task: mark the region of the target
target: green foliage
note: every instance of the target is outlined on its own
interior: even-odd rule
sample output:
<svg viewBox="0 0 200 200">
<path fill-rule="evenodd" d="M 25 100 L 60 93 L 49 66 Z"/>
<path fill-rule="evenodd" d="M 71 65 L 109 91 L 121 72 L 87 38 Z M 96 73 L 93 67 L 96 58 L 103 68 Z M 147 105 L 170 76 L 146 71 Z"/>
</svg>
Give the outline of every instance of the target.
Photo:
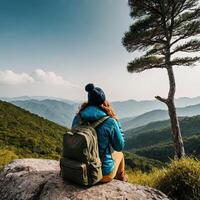
<svg viewBox="0 0 200 200">
<path fill-rule="evenodd" d="M 62 149 L 62 138 L 67 129 L 52 122 L 22 109 L 11 104 L 6 102 L 0 101 L 0 149 L 8 149 L 15 153 L 19 158 L 26 157 L 37 157 L 58 159 L 61 153 Z M 0 160 L 2 159 L 0 156 Z"/>
<path fill-rule="evenodd" d="M 200 198 L 200 162 L 190 158 L 185 158 L 178 161 L 176 160 L 171 163 L 167 169 L 163 170 L 163 174 L 157 178 L 157 179 L 154 184 L 154 188 L 155 187 L 163 192 L 169 196 L 170 198 L 180 200 L 199 200 Z"/>
<path fill-rule="evenodd" d="M 154 178 L 154 174 L 153 172 L 149 173 L 143 172 L 140 170 L 132 170 L 128 169 L 127 171 L 126 169 L 126 173 L 128 176 L 128 180 L 130 183 L 146 186 L 153 187 Z"/>
<path fill-rule="evenodd" d="M 149 172 L 154 168 L 160 168 L 164 166 L 165 166 L 165 164 L 161 162 L 156 160 L 150 159 L 136 155 L 136 154 L 128 152 L 124 152 L 125 158 L 126 169 L 129 170 L 136 170 L 136 171 L 140 170 L 142 172 Z"/>
<path fill-rule="evenodd" d="M 166 65 L 163 64 L 163 60 L 165 60 L 161 57 L 162 58 L 157 58 L 154 56 L 150 56 L 146 57 L 141 57 L 129 63 L 127 67 L 128 71 L 129 72 L 133 73 L 134 72 L 141 72 L 148 69 L 155 68 L 162 68 Z"/>
<path fill-rule="evenodd" d="M 0 149 L 0 170 L 1 168 L 2 167 L 7 164 L 11 161 L 18 158 L 18 157 L 13 151 L 6 149 Z"/>
<path fill-rule="evenodd" d="M 141 185 L 145 185 L 156 188 L 156 189 L 160 190 L 172 199 L 175 200 L 199 200 L 200 198 L 200 161 L 190 158 L 184 158 L 180 160 L 173 160 L 168 166 L 161 169 L 153 169 L 152 172 L 148 173 L 143 173 L 140 171 L 132 171 L 134 172 L 129 171 L 127 172 L 129 176 L 129 182 L 134 183 L 140 184 Z"/>
</svg>

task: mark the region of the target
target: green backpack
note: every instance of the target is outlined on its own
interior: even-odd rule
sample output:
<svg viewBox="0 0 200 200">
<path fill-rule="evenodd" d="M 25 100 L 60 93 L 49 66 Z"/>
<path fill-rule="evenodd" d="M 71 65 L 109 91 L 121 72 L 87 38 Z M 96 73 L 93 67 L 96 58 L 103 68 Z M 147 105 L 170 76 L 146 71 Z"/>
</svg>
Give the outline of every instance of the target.
<svg viewBox="0 0 200 200">
<path fill-rule="evenodd" d="M 106 116 L 97 121 L 92 124 L 82 122 L 82 123 L 71 130 L 71 132 L 64 133 L 63 142 L 63 156 L 60 161 L 61 175 L 64 179 L 68 180 L 81 185 L 86 186 L 91 186 L 95 184 L 101 180 L 102 176 L 101 161 L 99 155 L 97 136 L 95 128 L 104 122 L 110 116 Z M 104 150 L 103 157 L 104 155 L 107 148 Z"/>
</svg>

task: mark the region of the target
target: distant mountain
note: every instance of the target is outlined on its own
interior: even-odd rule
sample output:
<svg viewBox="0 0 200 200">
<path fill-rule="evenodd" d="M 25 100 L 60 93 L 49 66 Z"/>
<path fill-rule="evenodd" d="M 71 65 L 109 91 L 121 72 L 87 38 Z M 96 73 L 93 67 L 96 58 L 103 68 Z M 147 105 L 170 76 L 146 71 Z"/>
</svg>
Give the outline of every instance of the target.
<svg viewBox="0 0 200 200">
<path fill-rule="evenodd" d="M 16 101 L 11 101 L 13 104 L 31 112 L 54 122 L 60 125 L 70 127 L 72 122 L 73 117 L 75 114 L 77 108 L 76 104 L 73 105 L 66 103 L 60 101 L 47 99 L 45 100 L 38 100 L 30 99 L 32 100 Z"/>
<path fill-rule="evenodd" d="M 12 101 L 19 101 L 17 100 L 21 101 L 19 100 L 23 101 L 27 100 L 31 100 L 31 97 L 29 96 L 21 96 L 17 97 L 0 97 L 0 100 L 9 102 Z"/>
<path fill-rule="evenodd" d="M 190 97 L 192 98 L 188 97 L 183 97 L 176 99 L 175 98 L 175 103 L 177 107 L 185 107 L 191 105 L 200 104 L 200 96 L 196 97 Z"/>
<path fill-rule="evenodd" d="M 35 157 L 54 158 L 58 158 L 62 151 L 62 142 L 63 134 L 68 130 L 61 126 L 60 126 L 55 123 L 38 116 L 16 106 L 10 103 L 0 101 L 0 150 L 7 150 L 11 151 L 19 157 Z"/>
<path fill-rule="evenodd" d="M 164 110 L 154 110 L 143 114 L 136 117 L 122 119 L 121 124 L 123 129 L 126 130 L 127 130 L 142 126 L 151 122 L 160 121 L 164 120 L 169 119 L 168 111 Z M 185 107 L 181 108 L 177 108 L 177 113 L 179 117 L 184 116 L 189 116 L 199 115 L 200 113 L 200 104 L 196 104 L 198 105 L 192 105 Z"/>
<path fill-rule="evenodd" d="M 59 98 L 47 96 L 21 96 L 17 97 L 0 97 L 0 100 L 7 101 L 7 102 L 16 101 L 21 101 L 32 100 L 36 100 L 40 101 L 49 99 L 50 100 L 55 100 L 63 102 L 71 105 L 75 104 L 80 103 L 79 101 L 75 101 L 66 99 Z"/>
<path fill-rule="evenodd" d="M 195 104 L 197 105 L 191 105 L 186 107 L 178 108 L 177 107 L 177 112 L 179 116 L 189 116 L 200 115 L 200 104 Z"/>
<path fill-rule="evenodd" d="M 127 121 L 125 120 L 124 119 L 121 123 L 123 129 L 126 130 L 127 130 L 142 126 L 151 122 L 153 122 L 155 121 L 169 119 L 168 112 L 164 110 L 154 110 L 143 114 L 136 117 L 130 118 L 127 119 Z"/>
<path fill-rule="evenodd" d="M 156 109 L 164 109 L 165 107 L 166 106 L 162 103 L 158 101 L 143 101 L 127 100 L 129 101 L 116 102 L 112 102 L 112 105 L 117 114 L 120 118 L 123 118 L 134 117 L 142 114 Z"/>
<path fill-rule="evenodd" d="M 137 116 L 153 110 L 166 110 L 166 105 L 156 100 L 139 101 L 133 100 L 129 100 L 127 101 L 118 101 L 112 102 L 112 105 L 116 112 L 119 117 L 122 118 L 135 117 Z M 182 97 L 175 100 L 176 107 L 184 107 L 197 104 L 200 104 L 200 97 L 188 98 L 190 97 Z"/>
</svg>

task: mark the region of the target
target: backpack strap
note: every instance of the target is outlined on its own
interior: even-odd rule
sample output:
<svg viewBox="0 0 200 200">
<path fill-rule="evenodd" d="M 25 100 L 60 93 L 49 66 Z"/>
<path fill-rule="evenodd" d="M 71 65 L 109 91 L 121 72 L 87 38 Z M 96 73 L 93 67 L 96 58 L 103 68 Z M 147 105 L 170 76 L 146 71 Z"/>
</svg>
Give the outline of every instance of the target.
<svg viewBox="0 0 200 200">
<path fill-rule="evenodd" d="M 109 118 L 110 118 L 110 116 L 106 116 L 97 121 L 92 124 L 92 127 L 95 128 L 97 127 L 101 124 L 106 120 Z M 101 156 L 100 157 L 101 161 L 103 162 L 105 158 L 106 152 L 106 151 L 109 147 L 110 143 L 109 145 L 109 141 L 103 152 Z"/>
<path fill-rule="evenodd" d="M 109 118 L 110 118 L 110 116 L 106 116 L 102 118 L 97 121 L 96 121 L 90 125 L 93 126 L 91 127 L 95 128 L 99 126 L 101 124 L 106 120 Z"/>
</svg>

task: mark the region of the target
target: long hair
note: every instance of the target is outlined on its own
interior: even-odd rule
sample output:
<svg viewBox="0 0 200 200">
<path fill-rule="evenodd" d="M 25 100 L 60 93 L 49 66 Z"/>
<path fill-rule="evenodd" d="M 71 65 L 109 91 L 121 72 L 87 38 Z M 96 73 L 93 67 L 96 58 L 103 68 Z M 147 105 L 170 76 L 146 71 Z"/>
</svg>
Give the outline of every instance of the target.
<svg viewBox="0 0 200 200">
<path fill-rule="evenodd" d="M 107 115 L 117 120 L 118 122 L 119 120 L 119 119 L 115 113 L 113 109 L 111 104 L 106 100 L 99 106 L 104 112 L 106 112 Z M 80 107 L 79 106 L 79 110 L 78 113 L 79 113 L 83 110 L 88 106 L 89 106 L 88 102 L 83 102 L 85 103 L 82 103 Z"/>
</svg>

